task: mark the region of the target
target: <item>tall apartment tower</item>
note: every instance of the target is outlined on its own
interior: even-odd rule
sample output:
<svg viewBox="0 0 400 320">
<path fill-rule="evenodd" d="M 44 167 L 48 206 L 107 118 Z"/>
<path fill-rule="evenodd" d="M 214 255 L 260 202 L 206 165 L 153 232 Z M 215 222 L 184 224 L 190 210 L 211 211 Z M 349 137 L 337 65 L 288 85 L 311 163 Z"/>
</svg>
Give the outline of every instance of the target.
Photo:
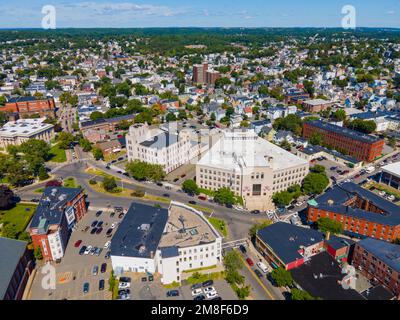
<svg viewBox="0 0 400 320">
<path fill-rule="evenodd" d="M 202 84 L 206 83 L 207 78 L 208 64 L 209 63 L 205 62 L 202 64 L 198 64 L 193 66 L 193 82 L 197 83 Z"/>
</svg>

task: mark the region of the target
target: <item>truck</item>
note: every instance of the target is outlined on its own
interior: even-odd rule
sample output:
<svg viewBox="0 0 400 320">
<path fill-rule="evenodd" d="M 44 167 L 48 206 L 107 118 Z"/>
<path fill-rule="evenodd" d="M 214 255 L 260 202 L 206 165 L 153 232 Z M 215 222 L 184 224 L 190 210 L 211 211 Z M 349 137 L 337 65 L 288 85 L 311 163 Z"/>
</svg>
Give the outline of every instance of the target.
<svg viewBox="0 0 400 320">
<path fill-rule="evenodd" d="M 373 166 L 371 166 L 366 169 L 366 173 L 370 174 L 375 171 L 375 167 Z"/>
</svg>

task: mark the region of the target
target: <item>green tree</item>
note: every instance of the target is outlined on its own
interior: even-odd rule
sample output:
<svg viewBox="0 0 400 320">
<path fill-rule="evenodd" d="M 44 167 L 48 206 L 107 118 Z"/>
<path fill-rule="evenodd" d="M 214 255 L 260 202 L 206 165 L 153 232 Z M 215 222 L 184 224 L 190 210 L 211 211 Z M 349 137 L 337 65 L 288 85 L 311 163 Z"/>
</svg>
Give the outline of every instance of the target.
<svg viewBox="0 0 400 320">
<path fill-rule="evenodd" d="M 345 110 L 341 109 L 339 109 L 333 113 L 332 114 L 333 118 L 338 121 L 344 121 L 346 118 L 346 114 Z"/>
<path fill-rule="evenodd" d="M 116 179 L 114 177 L 110 176 L 105 176 L 102 184 L 104 189 L 108 192 L 113 192 L 117 187 Z"/>
<path fill-rule="evenodd" d="M 321 146 L 323 143 L 323 139 L 321 134 L 316 132 L 315 132 L 310 136 L 309 141 L 309 143 L 313 145 Z"/>
<path fill-rule="evenodd" d="M 34 251 L 34 256 L 36 260 L 42 260 L 43 258 L 41 249 L 39 246 L 35 248 Z"/>
<path fill-rule="evenodd" d="M 233 250 L 231 251 L 230 251 L 224 256 L 224 260 L 223 262 L 225 267 L 228 271 L 231 270 L 235 270 L 242 269 L 243 267 L 243 263 L 237 251 Z"/>
<path fill-rule="evenodd" d="M 60 148 L 66 150 L 70 148 L 71 144 L 75 141 L 75 138 L 73 134 L 66 132 L 60 132 L 57 137 L 56 139 L 58 142 L 59 149 Z"/>
<path fill-rule="evenodd" d="M 170 112 L 170 114 L 169 112 L 166 116 L 166 121 L 168 122 L 172 122 L 177 120 L 176 116 L 175 115 L 175 114 Z"/>
<path fill-rule="evenodd" d="M 94 148 L 92 148 L 92 152 L 93 156 L 95 159 L 96 160 L 103 160 L 104 158 L 104 156 L 102 150 L 96 147 Z"/>
<path fill-rule="evenodd" d="M 234 194 L 229 188 L 226 187 L 218 189 L 215 193 L 214 198 L 214 199 L 217 203 L 227 205 L 232 205 L 236 203 L 235 195 Z"/>
<path fill-rule="evenodd" d="M 254 224 L 250 229 L 249 232 L 250 237 L 255 237 L 258 231 L 263 229 L 267 227 L 273 223 L 269 220 L 265 220 L 265 221 Z"/>
<path fill-rule="evenodd" d="M 291 299 L 294 300 L 317 300 L 307 292 L 302 290 L 296 289 L 298 288 L 295 288 L 291 289 Z"/>
<path fill-rule="evenodd" d="M 271 277 L 274 281 L 277 286 L 280 287 L 291 286 L 293 283 L 293 279 L 291 273 L 283 268 L 277 268 L 271 272 Z"/>
<path fill-rule="evenodd" d="M 190 194 L 199 194 L 199 188 L 195 181 L 193 180 L 187 180 L 183 182 L 182 186 L 182 190 L 187 193 Z"/>
<path fill-rule="evenodd" d="M 49 175 L 48 175 L 45 167 L 43 166 L 41 166 L 38 172 L 38 176 L 41 181 L 45 180 L 49 178 Z"/>
<path fill-rule="evenodd" d="M 328 218 L 321 218 L 317 220 L 317 226 L 320 231 L 326 233 L 330 232 L 331 233 L 336 234 L 340 234 L 343 232 L 343 228 L 342 224 L 338 221 L 333 220 Z"/>
<path fill-rule="evenodd" d="M 320 194 L 328 187 L 329 183 L 329 178 L 325 175 L 327 174 L 316 173 L 310 172 L 306 177 L 303 182 L 303 192 L 309 195 L 316 194 L 314 195 Z"/>
<path fill-rule="evenodd" d="M 273 195 L 273 200 L 275 204 L 279 207 L 285 207 L 289 205 L 292 202 L 293 198 L 292 194 L 290 192 L 286 191 L 282 191 Z"/>
<path fill-rule="evenodd" d="M 86 138 L 82 138 L 79 140 L 79 144 L 82 149 L 84 152 L 88 152 L 92 150 L 92 145 L 89 140 L 85 139 Z"/>
</svg>

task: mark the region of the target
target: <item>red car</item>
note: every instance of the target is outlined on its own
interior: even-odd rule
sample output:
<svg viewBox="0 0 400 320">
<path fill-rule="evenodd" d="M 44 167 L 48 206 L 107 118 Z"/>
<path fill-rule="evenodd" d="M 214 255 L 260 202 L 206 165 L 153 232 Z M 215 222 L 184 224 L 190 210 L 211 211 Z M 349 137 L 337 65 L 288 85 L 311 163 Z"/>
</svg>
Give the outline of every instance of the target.
<svg viewBox="0 0 400 320">
<path fill-rule="evenodd" d="M 253 267 L 254 266 L 254 262 L 249 258 L 247 258 L 246 261 L 250 267 Z"/>
<path fill-rule="evenodd" d="M 82 242 L 82 240 L 78 240 L 74 245 L 74 247 L 78 248 L 81 244 Z"/>
</svg>

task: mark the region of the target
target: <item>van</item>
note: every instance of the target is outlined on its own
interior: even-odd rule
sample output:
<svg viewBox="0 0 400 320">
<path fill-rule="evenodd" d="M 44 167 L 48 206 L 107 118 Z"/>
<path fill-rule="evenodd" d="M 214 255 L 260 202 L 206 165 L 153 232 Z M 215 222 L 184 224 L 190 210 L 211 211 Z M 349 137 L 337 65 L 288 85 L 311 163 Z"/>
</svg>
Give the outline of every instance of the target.
<svg viewBox="0 0 400 320">
<path fill-rule="evenodd" d="M 375 171 L 375 167 L 372 166 L 368 168 L 367 167 L 366 172 L 369 174 Z"/>
<path fill-rule="evenodd" d="M 262 270 L 264 273 L 268 273 L 269 272 L 269 268 L 263 263 L 262 262 L 258 262 L 257 264 L 258 268 Z"/>
</svg>

